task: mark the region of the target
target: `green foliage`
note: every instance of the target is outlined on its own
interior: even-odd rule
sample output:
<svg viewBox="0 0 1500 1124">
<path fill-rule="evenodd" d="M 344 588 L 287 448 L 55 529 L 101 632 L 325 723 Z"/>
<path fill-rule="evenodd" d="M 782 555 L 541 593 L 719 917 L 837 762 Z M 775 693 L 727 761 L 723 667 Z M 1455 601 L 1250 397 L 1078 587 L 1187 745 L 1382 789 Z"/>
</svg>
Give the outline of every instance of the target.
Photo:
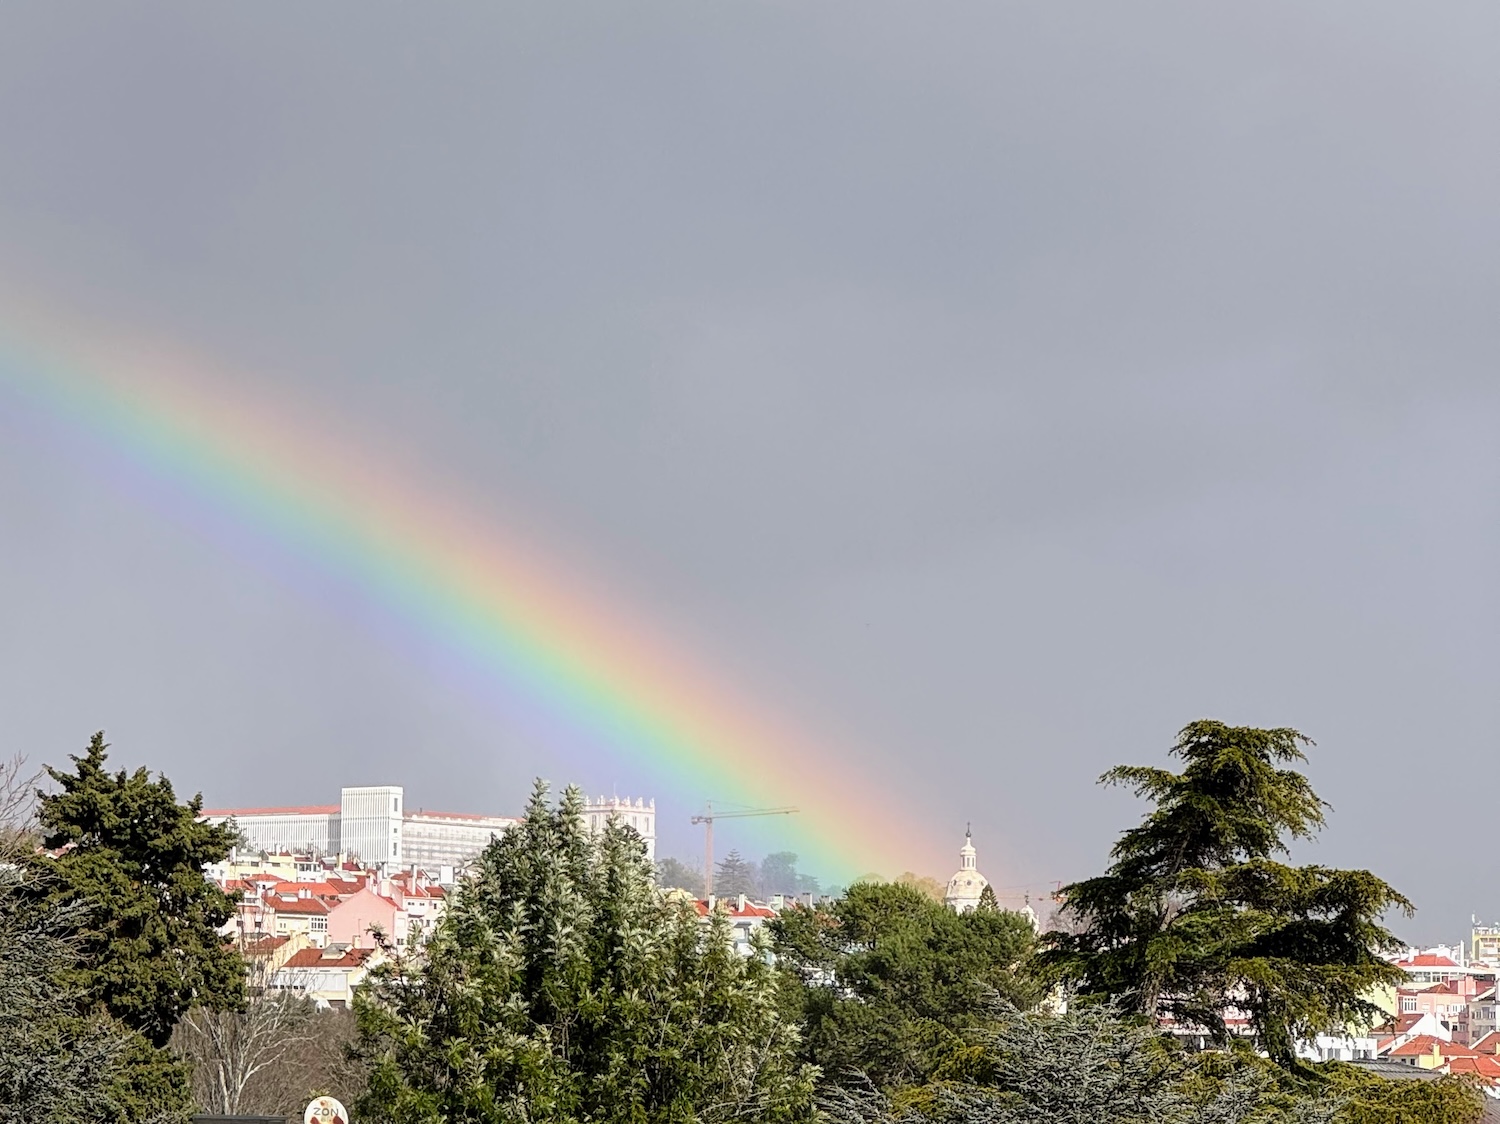
<svg viewBox="0 0 1500 1124">
<path fill-rule="evenodd" d="M 1351 1064 L 1331 1063 L 1320 1068 L 1328 1083 L 1331 1093 L 1343 1102 L 1334 1124 L 1478 1124 L 1484 1113 L 1485 1097 L 1471 1084 L 1458 1078 L 1444 1077 L 1433 1080 L 1387 1080 Z"/>
<path fill-rule="evenodd" d="M 1015 973 L 1015 965 L 1030 953 L 1033 937 L 1030 925 L 1018 914 L 1002 912 L 957 914 L 908 885 L 858 882 L 839 900 L 813 910 L 790 909 L 769 925 L 783 976 L 783 1003 L 789 1013 L 804 1023 L 804 1057 L 837 1083 L 853 1072 L 864 1073 L 882 1089 L 925 1081 L 974 1022 L 984 996 L 994 993 L 1021 1003 L 1031 999 L 1029 988 Z"/>
<path fill-rule="evenodd" d="M 946 895 L 946 883 L 927 875 L 920 875 L 907 871 L 893 880 L 899 884 L 910 886 L 936 902 L 944 903 Z"/>
<path fill-rule="evenodd" d="M 129 1043 L 112 1096 L 126 1119 L 141 1120 L 186 1109 L 190 1095 L 187 1069 L 164 1049 L 181 1014 L 195 1006 L 232 1010 L 244 1005 L 244 964 L 216 931 L 234 914 L 233 902 L 204 875 L 205 866 L 228 856 L 233 837 L 232 829 L 200 823 L 201 797 L 180 805 L 167 778 L 151 779 L 146 770 L 110 772 L 105 769 L 107 749 L 102 733 L 95 734 L 84 757 L 72 757 L 75 771 L 46 770 L 60 791 L 37 794 L 43 846 L 57 855 L 41 854 L 30 860 L 41 880 L 40 907 L 77 909 L 84 920 L 77 957 L 64 974 L 85 1016 L 103 1012 L 140 1036 Z"/>
<path fill-rule="evenodd" d="M 1303 760 L 1308 739 L 1293 729 L 1264 730 L 1200 720 L 1183 728 L 1171 752 L 1186 762 L 1182 774 L 1149 767 L 1117 767 L 1104 775 L 1103 783 L 1126 785 L 1156 805 L 1140 825 L 1125 832 L 1114 847 L 1106 874 L 1065 887 L 1064 914 L 1078 931 L 1049 933 L 1037 964 L 1048 978 L 1067 983 L 1087 997 L 1117 1001 L 1143 1017 L 1163 1013 L 1227 1041 L 1224 1018 L 1232 1007 L 1246 1011 L 1264 1049 L 1281 1065 L 1293 1068 L 1295 1040 L 1368 1022 L 1380 1013 L 1364 997 L 1373 986 L 1398 982 L 1402 973 L 1377 955 L 1396 943 L 1379 919 L 1392 907 L 1411 912 L 1410 902 L 1370 872 L 1287 866 L 1274 857 L 1287 854 L 1288 840 L 1311 837 L 1322 825 L 1324 807 L 1303 775 L 1286 766 Z"/>
<path fill-rule="evenodd" d="M 752 898 L 758 894 L 759 872 L 755 864 L 744 859 L 737 850 L 732 850 L 716 866 L 713 883 L 714 895 L 721 898 L 733 898 L 742 894 Z"/>
<path fill-rule="evenodd" d="M 76 981 L 84 993 L 156 1047 L 165 1046 L 181 1013 L 196 1005 L 232 1009 L 244 1005 L 243 963 L 216 931 L 235 914 L 233 902 L 203 874 L 206 866 L 228 857 L 234 837 L 231 828 L 200 823 L 201 796 L 179 805 L 167 778 L 151 779 L 144 767 L 131 774 L 105 770 L 107 748 L 102 733 L 96 733 L 83 757 L 72 756 L 76 771 L 46 770 L 61 792 L 39 794 L 39 817 L 46 849 L 66 849 L 56 857 L 41 860 L 58 887 L 58 898 L 87 903 L 91 917 L 85 947 L 89 966 L 79 969 Z"/>
<path fill-rule="evenodd" d="M 35 875 L 8 863 L 0 868 L 0 1120 L 25 1124 L 72 1120 L 110 1120 L 119 1117 L 121 1108 L 113 1092 L 122 1072 L 125 1055 L 139 1039 L 102 1015 L 80 1015 L 80 998 L 68 982 L 68 969 L 78 964 L 79 952 L 76 931 L 84 912 L 77 905 L 39 904 Z"/>
<path fill-rule="evenodd" d="M 757 881 L 759 894 L 766 897 L 778 894 L 794 896 L 800 892 L 801 877 L 796 868 L 798 856 L 792 852 L 774 852 L 766 856 L 760 863 Z"/>
<path fill-rule="evenodd" d="M 655 875 L 657 885 L 665 889 L 680 889 L 689 891 L 696 895 L 701 894 L 703 887 L 703 877 L 701 873 L 675 858 L 667 857 L 657 861 Z"/>
<path fill-rule="evenodd" d="M 613 822 L 595 839 L 584 828 L 578 791 L 570 788 L 555 811 L 539 783 L 523 820 L 488 848 L 419 962 L 397 959 L 377 971 L 355 999 L 363 1059 L 369 1064 L 370 1090 L 356 1112 L 360 1120 L 409 1124 L 580 1121 L 611 1122 L 810 1119 L 813 1073 L 795 1060 L 796 1029 L 775 1010 L 775 978 L 764 958 L 733 953 L 727 922 L 720 916 L 706 929 L 692 909 L 666 900 L 656 891 L 639 837 Z"/>
<path fill-rule="evenodd" d="M 984 1026 L 966 1036 L 928 1083 L 884 1095 L 867 1086 L 830 1090 L 823 1108 L 833 1124 L 1231 1124 L 1328 1124 L 1338 1105 L 1324 1094 L 1289 1093 L 1278 1084 L 1276 1072 L 1258 1060 L 1229 1054 L 1186 1055 L 1140 1022 L 1120 1019 L 1110 1007 L 1091 1007 L 1061 1015 L 1035 1011 L 1025 1013 L 1003 1005 L 993 1009 Z"/>
</svg>

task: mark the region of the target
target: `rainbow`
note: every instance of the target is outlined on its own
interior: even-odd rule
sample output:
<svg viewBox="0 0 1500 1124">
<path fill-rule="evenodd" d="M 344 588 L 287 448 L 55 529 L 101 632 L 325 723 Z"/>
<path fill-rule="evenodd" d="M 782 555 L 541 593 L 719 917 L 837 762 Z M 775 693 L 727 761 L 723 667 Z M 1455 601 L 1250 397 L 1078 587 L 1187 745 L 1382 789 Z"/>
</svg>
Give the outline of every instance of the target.
<svg viewBox="0 0 1500 1124">
<path fill-rule="evenodd" d="M 904 804 L 872 781 L 859 754 L 827 745 L 752 707 L 611 597 L 532 545 L 529 536 L 503 535 L 485 515 L 413 473 L 304 429 L 292 404 L 255 401 L 246 391 L 253 384 L 157 342 L 148 345 L 63 324 L 55 317 L 28 313 L 0 337 L 0 407 L 34 411 L 122 457 L 153 482 L 296 562 L 436 645 L 495 695 L 527 698 L 558 725 L 601 745 L 614 758 L 693 803 L 707 796 L 753 805 L 797 804 L 801 813 L 776 822 L 807 868 L 841 880 L 869 870 L 892 874 L 915 867 L 933 848 L 915 832 Z M 557 746 L 546 746 L 534 771 L 545 773 Z"/>
</svg>

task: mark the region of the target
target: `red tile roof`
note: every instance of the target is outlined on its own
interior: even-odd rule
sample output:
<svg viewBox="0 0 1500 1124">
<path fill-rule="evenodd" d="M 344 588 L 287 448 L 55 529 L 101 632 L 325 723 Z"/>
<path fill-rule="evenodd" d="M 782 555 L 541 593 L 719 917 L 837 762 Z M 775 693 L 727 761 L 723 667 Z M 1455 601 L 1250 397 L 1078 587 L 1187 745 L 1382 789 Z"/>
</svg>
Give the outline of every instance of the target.
<svg viewBox="0 0 1500 1124">
<path fill-rule="evenodd" d="M 415 812 L 408 812 L 407 817 L 412 818 L 431 818 L 477 822 L 498 821 L 506 825 L 512 825 L 521 822 L 516 818 L 480 814 L 447 812 L 419 809 Z"/>
<path fill-rule="evenodd" d="M 292 955 L 282 967 L 287 968 L 326 968 L 349 969 L 363 966 L 375 950 L 360 948 L 351 948 L 342 950 L 309 948 L 300 950 Z"/>
<path fill-rule="evenodd" d="M 339 814 L 341 810 L 339 805 L 315 806 L 261 807 L 230 809 L 204 809 L 198 814 L 202 817 L 234 817 L 266 815 L 287 815 L 291 814 L 312 815 Z"/>
<path fill-rule="evenodd" d="M 718 899 L 715 904 L 715 908 L 723 911 L 731 918 L 774 918 L 779 915 L 775 910 L 748 902 L 743 910 L 739 910 L 737 900 Z M 707 900 L 697 899 L 694 904 L 699 916 L 707 916 L 709 912 Z"/>
<path fill-rule="evenodd" d="M 281 895 L 297 896 L 305 889 L 310 896 L 331 900 L 335 900 L 357 893 L 363 882 L 341 882 L 279 882 L 271 888 L 271 892 Z"/>
<path fill-rule="evenodd" d="M 263 899 L 268 906 L 278 913 L 292 914 L 327 915 L 330 911 L 329 905 L 319 898 L 314 897 L 302 898 L 294 896 L 285 897 L 269 892 Z"/>
<path fill-rule="evenodd" d="M 1448 1064 L 1448 1070 L 1452 1075 L 1467 1074 L 1479 1078 L 1483 1083 L 1492 1085 L 1500 1083 L 1500 1060 L 1490 1055 L 1483 1055 L 1474 1057 L 1464 1056 L 1453 1057 Z"/>
<path fill-rule="evenodd" d="M 1435 1048 L 1440 1056 L 1447 1058 L 1471 1058 L 1480 1056 L 1473 1049 L 1455 1043 L 1447 1042 L 1430 1035 L 1419 1035 L 1391 1051 L 1390 1057 L 1414 1057 L 1431 1055 Z"/>
<path fill-rule="evenodd" d="M 254 956 L 261 956 L 268 955 L 291 941 L 289 936 L 271 936 L 267 935 L 258 938 L 247 940 L 241 945 L 241 950 L 245 955 Z"/>
<path fill-rule="evenodd" d="M 1397 961 L 1397 966 L 1404 968 L 1456 968 L 1461 967 L 1456 962 L 1445 956 L 1427 953 L 1421 953 L 1409 958 Z"/>
</svg>

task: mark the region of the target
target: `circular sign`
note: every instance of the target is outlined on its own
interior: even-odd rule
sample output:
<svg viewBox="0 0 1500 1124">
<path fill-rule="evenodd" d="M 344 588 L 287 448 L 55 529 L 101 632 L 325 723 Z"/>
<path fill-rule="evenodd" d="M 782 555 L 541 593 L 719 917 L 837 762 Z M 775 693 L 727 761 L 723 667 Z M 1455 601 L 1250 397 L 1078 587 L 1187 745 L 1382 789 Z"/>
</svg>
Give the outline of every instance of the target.
<svg viewBox="0 0 1500 1124">
<path fill-rule="evenodd" d="M 330 1096 L 322 1096 L 311 1101 L 305 1109 L 303 1118 L 304 1124 L 349 1124 L 349 1116 L 344 1106 L 336 1099 Z"/>
</svg>

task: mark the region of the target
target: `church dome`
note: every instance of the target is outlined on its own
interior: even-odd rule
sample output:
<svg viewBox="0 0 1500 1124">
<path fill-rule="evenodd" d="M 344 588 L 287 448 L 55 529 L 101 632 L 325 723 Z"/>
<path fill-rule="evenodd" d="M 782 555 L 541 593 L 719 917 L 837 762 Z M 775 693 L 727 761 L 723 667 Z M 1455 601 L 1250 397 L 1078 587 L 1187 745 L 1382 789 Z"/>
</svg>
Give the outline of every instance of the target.
<svg viewBox="0 0 1500 1124">
<path fill-rule="evenodd" d="M 961 867 L 949 880 L 945 896 L 945 903 L 959 913 L 970 912 L 976 909 L 988 881 L 977 869 L 977 852 L 973 845 L 971 832 L 966 831 L 965 843 L 960 851 Z"/>
</svg>

